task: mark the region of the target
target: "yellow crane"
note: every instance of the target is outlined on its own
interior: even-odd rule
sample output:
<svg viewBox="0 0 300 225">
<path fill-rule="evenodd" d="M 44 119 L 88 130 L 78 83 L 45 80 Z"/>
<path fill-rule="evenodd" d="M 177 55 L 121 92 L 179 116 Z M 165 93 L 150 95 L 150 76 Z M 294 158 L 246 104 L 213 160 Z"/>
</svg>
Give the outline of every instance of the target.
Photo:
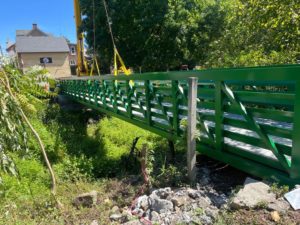
<svg viewBox="0 0 300 225">
<path fill-rule="evenodd" d="M 77 74 L 78 76 L 82 76 L 88 74 L 89 70 L 88 68 L 88 64 L 84 55 L 85 54 L 84 49 L 84 35 L 80 30 L 80 28 L 82 24 L 82 18 L 81 11 L 79 3 L 79 0 L 74 0 L 74 8 L 75 16 L 76 28 L 77 48 Z"/>
<path fill-rule="evenodd" d="M 85 57 L 84 44 L 84 35 L 81 31 L 80 29 L 82 24 L 82 17 L 80 5 L 79 0 L 74 0 L 75 22 L 76 22 L 77 44 L 77 53 L 78 51 L 77 63 L 78 67 L 77 72 L 79 76 L 90 75 L 88 74 L 92 75 L 95 68 L 95 66 L 98 72 L 98 75 L 100 75 L 100 72 L 97 59 L 96 58 L 95 53 L 93 57 L 93 62 L 91 70 L 89 72 L 89 67 L 87 61 Z M 105 0 L 103 0 L 103 2 L 105 10 L 110 33 L 111 35 L 114 51 L 114 75 L 116 76 L 120 73 L 118 72 L 123 72 L 124 74 L 129 75 L 131 74 L 131 70 L 126 67 L 124 62 L 118 51 L 114 41 L 111 24 L 109 19 L 108 8 Z M 95 4 L 93 4 L 93 8 L 95 11 Z M 95 25 L 95 14 L 93 20 Z M 118 67 L 118 64 L 120 64 L 120 67 Z M 95 26 L 94 27 L 94 33 L 95 31 Z M 94 37 L 95 39 L 95 34 Z"/>
</svg>

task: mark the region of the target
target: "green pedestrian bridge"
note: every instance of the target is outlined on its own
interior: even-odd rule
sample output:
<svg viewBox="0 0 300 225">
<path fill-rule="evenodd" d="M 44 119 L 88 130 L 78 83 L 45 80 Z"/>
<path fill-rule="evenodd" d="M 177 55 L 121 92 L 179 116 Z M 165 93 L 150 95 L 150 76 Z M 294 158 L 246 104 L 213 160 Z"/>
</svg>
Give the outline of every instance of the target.
<svg viewBox="0 0 300 225">
<path fill-rule="evenodd" d="M 87 77 L 66 79 L 60 80 L 61 93 L 84 105 L 133 124 L 173 141 L 185 137 L 191 126 L 197 128 L 199 135 L 192 134 L 192 142 L 195 138 L 195 147 L 198 152 L 225 163 L 255 176 L 281 183 L 292 185 L 300 183 L 300 65 L 283 66 L 203 70 L 197 71 L 163 72 L 114 76 Z M 194 116 L 196 122 L 192 122 Z M 187 127 L 181 124 L 189 124 Z"/>
</svg>

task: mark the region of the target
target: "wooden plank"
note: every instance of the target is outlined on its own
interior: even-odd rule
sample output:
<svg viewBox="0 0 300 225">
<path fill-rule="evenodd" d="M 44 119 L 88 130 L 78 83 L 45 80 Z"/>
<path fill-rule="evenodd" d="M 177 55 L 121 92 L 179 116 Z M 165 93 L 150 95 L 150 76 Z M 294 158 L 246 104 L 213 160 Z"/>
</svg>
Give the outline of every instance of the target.
<svg viewBox="0 0 300 225">
<path fill-rule="evenodd" d="M 189 78 L 188 82 L 189 84 L 188 110 L 188 122 L 187 143 L 187 155 L 188 175 L 190 182 L 194 182 L 196 178 L 196 135 L 197 113 L 197 89 L 198 79 L 196 78 Z"/>
</svg>

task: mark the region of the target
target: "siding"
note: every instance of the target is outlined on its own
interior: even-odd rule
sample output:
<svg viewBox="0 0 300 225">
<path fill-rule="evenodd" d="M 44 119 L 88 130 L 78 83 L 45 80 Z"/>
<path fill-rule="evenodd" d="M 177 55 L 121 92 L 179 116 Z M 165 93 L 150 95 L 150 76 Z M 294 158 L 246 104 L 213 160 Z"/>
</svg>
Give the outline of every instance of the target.
<svg viewBox="0 0 300 225">
<path fill-rule="evenodd" d="M 29 68 L 29 67 L 37 65 L 41 65 L 40 62 L 40 58 L 49 57 L 51 57 L 53 61 L 51 64 L 46 64 L 46 68 L 49 72 L 53 78 L 58 78 L 63 77 L 70 76 L 71 73 L 69 63 L 69 53 L 68 52 L 64 53 L 23 53 L 19 54 L 20 58 L 21 65 L 23 61 L 23 69 Z"/>
</svg>

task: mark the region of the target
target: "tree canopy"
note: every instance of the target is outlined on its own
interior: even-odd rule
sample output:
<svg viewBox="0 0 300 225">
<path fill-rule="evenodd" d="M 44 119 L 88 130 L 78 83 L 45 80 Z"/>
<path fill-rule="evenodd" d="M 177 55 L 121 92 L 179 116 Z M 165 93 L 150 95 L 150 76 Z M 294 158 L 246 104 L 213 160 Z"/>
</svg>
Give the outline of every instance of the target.
<svg viewBox="0 0 300 225">
<path fill-rule="evenodd" d="M 300 4 L 298 0 L 265 0 L 261 1 L 255 0 L 162 0 L 132 0 L 128 1 L 116 0 L 107 1 L 116 44 L 127 65 L 136 69 L 142 68 L 143 71 L 155 71 L 179 69 L 182 64 L 187 64 L 191 68 L 197 65 L 205 67 L 224 67 L 273 64 L 284 63 L 296 63 L 299 56 L 300 30 L 299 14 Z M 102 1 L 86 0 L 80 0 L 81 7 L 84 17 L 82 29 L 86 34 L 87 42 L 91 50 L 95 49 L 99 56 L 102 68 L 107 72 L 113 58 L 113 49 L 104 8 Z"/>
</svg>

